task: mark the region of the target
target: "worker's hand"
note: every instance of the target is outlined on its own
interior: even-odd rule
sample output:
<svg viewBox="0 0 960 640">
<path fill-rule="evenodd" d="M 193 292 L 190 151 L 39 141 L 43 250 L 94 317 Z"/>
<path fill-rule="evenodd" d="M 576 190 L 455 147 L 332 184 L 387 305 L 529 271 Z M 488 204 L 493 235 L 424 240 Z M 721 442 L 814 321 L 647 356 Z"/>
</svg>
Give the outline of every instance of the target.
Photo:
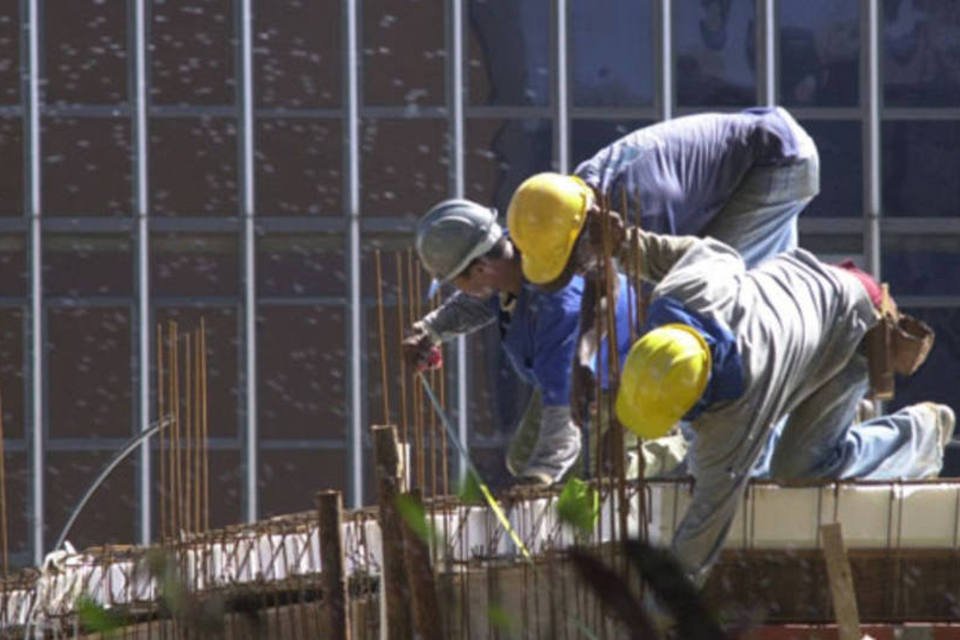
<svg viewBox="0 0 960 640">
<path fill-rule="evenodd" d="M 414 372 L 431 369 L 438 369 L 442 367 L 442 357 L 439 347 L 428 332 L 422 325 L 416 324 L 412 328 L 410 334 L 402 341 L 402 346 L 405 362 Z"/>
<path fill-rule="evenodd" d="M 608 224 L 609 242 L 609 251 L 615 258 L 626 235 L 625 224 L 620 214 L 614 211 L 603 212 L 597 207 L 592 207 L 588 212 L 586 223 L 590 249 L 598 258 L 602 258 L 604 250 L 604 225 Z"/>
</svg>

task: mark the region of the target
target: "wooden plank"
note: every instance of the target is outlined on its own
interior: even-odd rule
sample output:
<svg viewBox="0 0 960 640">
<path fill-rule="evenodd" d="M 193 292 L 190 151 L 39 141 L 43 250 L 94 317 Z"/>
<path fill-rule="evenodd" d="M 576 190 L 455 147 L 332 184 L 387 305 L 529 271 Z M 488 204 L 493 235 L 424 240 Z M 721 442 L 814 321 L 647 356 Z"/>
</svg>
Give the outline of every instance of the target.
<svg viewBox="0 0 960 640">
<path fill-rule="evenodd" d="M 843 541 L 840 523 L 831 523 L 820 526 L 824 555 L 835 614 L 837 619 L 839 640 L 859 640 L 863 637 L 860 628 L 859 617 L 850 564 Z"/>
<path fill-rule="evenodd" d="M 322 570 L 321 574 L 325 596 L 324 605 L 327 614 L 330 633 L 329 637 L 334 640 L 350 640 L 349 600 L 342 533 L 342 496 L 340 491 L 326 490 L 317 493 L 315 500 L 318 508 L 321 563 Z"/>
<path fill-rule="evenodd" d="M 413 637 L 410 593 L 407 582 L 402 535 L 383 534 L 382 538 L 383 544 L 382 594 L 386 608 L 386 624 L 381 635 L 389 640 L 407 640 Z M 401 478 L 401 470 L 396 429 L 393 425 L 372 427 L 379 495 L 379 523 L 381 532 L 401 532 L 402 520 L 396 506 L 396 498 L 399 493 Z"/>
</svg>

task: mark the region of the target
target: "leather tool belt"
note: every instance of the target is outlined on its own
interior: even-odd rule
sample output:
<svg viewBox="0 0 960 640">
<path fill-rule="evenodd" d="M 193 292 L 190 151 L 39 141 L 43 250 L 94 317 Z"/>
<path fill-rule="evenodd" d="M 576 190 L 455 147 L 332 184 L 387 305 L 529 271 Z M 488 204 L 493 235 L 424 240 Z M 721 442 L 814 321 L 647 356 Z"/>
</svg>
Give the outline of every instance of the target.
<svg viewBox="0 0 960 640">
<path fill-rule="evenodd" d="M 879 310 L 881 320 L 864 335 L 864 344 L 869 366 L 869 379 L 872 398 L 879 400 L 887 400 L 893 398 L 895 388 L 894 373 L 905 376 L 912 375 L 926 360 L 934 343 L 935 333 L 929 325 L 905 313 L 900 312 L 888 294 L 887 285 L 883 284 L 883 301 Z"/>
</svg>

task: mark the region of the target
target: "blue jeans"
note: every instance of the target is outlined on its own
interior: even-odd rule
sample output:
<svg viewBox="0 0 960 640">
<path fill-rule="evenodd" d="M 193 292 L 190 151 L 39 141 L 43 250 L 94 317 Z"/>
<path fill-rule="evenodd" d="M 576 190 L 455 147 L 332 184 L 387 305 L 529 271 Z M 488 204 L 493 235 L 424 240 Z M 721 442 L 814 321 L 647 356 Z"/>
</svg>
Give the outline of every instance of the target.
<svg viewBox="0 0 960 640">
<path fill-rule="evenodd" d="M 723 208 L 700 234 L 713 237 L 733 247 L 740 253 L 749 268 L 777 254 L 797 247 L 797 216 L 820 190 L 818 151 L 812 140 L 798 125 L 796 130 L 803 159 L 793 164 L 781 166 L 758 166 L 751 169 Z"/>
<path fill-rule="evenodd" d="M 856 408 L 867 387 L 867 362 L 862 355 L 856 354 L 845 367 L 807 398 L 788 416 L 773 450 L 769 465 L 770 477 L 779 481 L 806 479 L 841 479 L 854 478 L 884 480 L 937 476 L 942 466 L 942 453 L 934 416 L 928 411 L 911 406 L 892 414 L 854 424 Z"/>
</svg>

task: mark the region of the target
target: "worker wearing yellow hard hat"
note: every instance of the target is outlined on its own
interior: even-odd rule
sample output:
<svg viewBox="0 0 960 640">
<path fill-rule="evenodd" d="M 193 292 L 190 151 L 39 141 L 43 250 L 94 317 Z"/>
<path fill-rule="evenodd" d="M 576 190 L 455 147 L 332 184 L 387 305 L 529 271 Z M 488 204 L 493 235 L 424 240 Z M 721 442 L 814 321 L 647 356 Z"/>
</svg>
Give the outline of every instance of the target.
<svg viewBox="0 0 960 640">
<path fill-rule="evenodd" d="M 863 345 L 885 325 L 877 321 L 894 306 L 884 303 L 874 280 L 851 265 L 829 266 L 801 248 L 785 252 L 751 269 L 734 249 L 716 239 L 635 232 L 641 276 L 656 285 L 650 297 L 645 333 L 631 347 L 622 369 L 614 410 L 623 425 L 644 438 L 656 438 L 681 419 L 688 420 L 692 437 L 687 465 L 695 480 L 692 502 L 674 533 L 673 550 L 695 580 L 701 580 L 721 549 L 746 485 L 777 424 L 784 424 L 769 461 L 771 477 L 780 481 L 861 478 L 880 480 L 935 477 L 942 469 L 944 448 L 952 440 L 956 415 L 946 404 L 920 403 L 858 424 L 853 418 L 870 380 Z M 920 342 L 896 370 L 906 376 L 920 367 L 932 343 L 932 331 L 919 331 Z M 897 314 L 898 327 L 905 330 L 924 324 Z M 895 348 L 893 362 L 902 360 Z"/>
</svg>

